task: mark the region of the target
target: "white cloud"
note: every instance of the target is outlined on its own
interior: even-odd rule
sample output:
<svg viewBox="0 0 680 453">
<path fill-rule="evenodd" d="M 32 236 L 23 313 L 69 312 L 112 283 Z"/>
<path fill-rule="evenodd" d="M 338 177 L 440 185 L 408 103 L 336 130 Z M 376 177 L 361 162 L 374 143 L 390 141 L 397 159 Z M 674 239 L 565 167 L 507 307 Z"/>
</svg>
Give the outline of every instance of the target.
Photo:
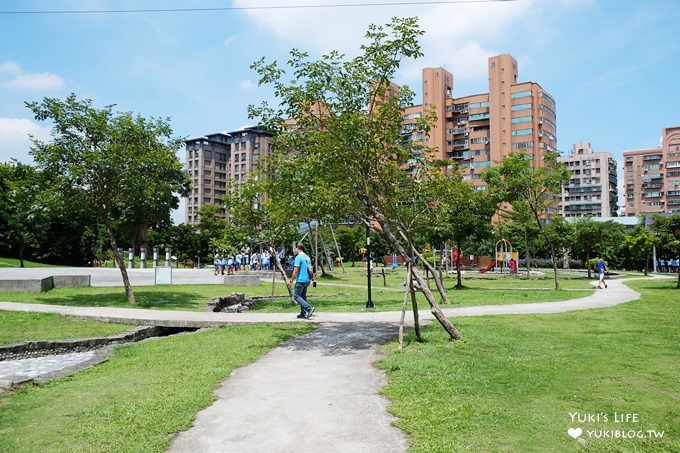
<svg viewBox="0 0 680 453">
<path fill-rule="evenodd" d="M 29 136 L 30 135 L 39 140 L 46 141 L 51 138 L 50 132 L 52 128 L 42 126 L 33 122 L 32 120 L 23 118 L 14 118 L 0 117 L 0 162 L 8 162 L 12 157 L 24 163 L 30 163 L 32 159 L 29 154 L 29 150 L 32 145 Z"/>
<path fill-rule="evenodd" d="M 234 35 L 227 37 L 224 41 L 223 45 L 226 47 L 233 43 L 234 42 L 238 39 L 238 37 L 237 35 Z"/>
<path fill-rule="evenodd" d="M 240 88 L 243 90 L 251 90 L 257 88 L 257 84 L 252 81 L 253 80 L 247 79 L 243 79 L 239 84 Z"/>
<path fill-rule="evenodd" d="M 21 73 L 21 69 L 19 65 L 15 62 L 10 60 L 7 60 L 7 61 L 0 63 L 0 73 L 17 74 Z"/>
<path fill-rule="evenodd" d="M 40 73 L 36 74 L 24 74 L 16 76 L 15 78 L 5 83 L 5 86 L 12 89 L 29 90 L 35 90 L 39 91 L 60 89 L 65 85 L 65 81 L 60 77 L 58 75 L 46 73 Z"/>
<path fill-rule="evenodd" d="M 425 34 L 421 39 L 422 50 L 425 56 L 417 62 L 406 62 L 400 74 L 406 78 L 397 83 L 420 83 L 420 68 L 427 66 L 442 66 L 453 72 L 455 78 L 483 78 L 487 72 L 487 57 L 503 53 L 512 53 L 512 49 L 506 49 L 509 39 L 520 30 L 530 33 L 535 29 L 539 32 L 540 28 L 533 25 L 543 6 L 538 0 L 525 0 L 520 2 L 492 2 L 389 6 L 341 7 L 326 8 L 256 9 L 243 11 L 260 28 L 267 30 L 282 39 L 289 41 L 291 46 L 319 53 L 337 50 L 350 55 L 356 54 L 364 40 L 364 34 L 370 24 L 382 25 L 389 22 L 392 17 L 402 17 L 417 16 L 421 27 Z M 336 0 L 278 0 L 275 6 L 312 4 L 319 5 L 338 5 Z M 234 0 L 234 7 L 252 7 L 252 0 Z M 567 4 L 584 3 L 590 0 L 561 0 Z M 366 1 L 354 1 L 360 4 Z"/>
</svg>

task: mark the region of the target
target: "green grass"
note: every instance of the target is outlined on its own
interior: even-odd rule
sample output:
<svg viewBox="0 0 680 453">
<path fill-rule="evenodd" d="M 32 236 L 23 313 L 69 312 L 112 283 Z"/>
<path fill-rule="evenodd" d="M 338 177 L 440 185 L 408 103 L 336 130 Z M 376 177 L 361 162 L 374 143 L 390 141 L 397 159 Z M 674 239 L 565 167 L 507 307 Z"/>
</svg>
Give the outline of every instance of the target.
<svg viewBox="0 0 680 453">
<path fill-rule="evenodd" d="M 20 268 L 20 264 L 21 264 L 19 259 L 11 258 L 0 257 L 0 268 Z M 58 267 L 52 265 L 40 263 L 24 260 L 24 267 L 28 268 L 49 267 Z"/>
<path fill-rule="evenodd" d="M 392 402 L 390 409 L 399 419 L 396 424 L 410 435 L 412 452 L 503 451 L 513 452 L 576 451 L 618 452 L 680 451 L 680 363 L 678 359 L 680 299 L 672 281 L 647 280 L 630 282 L 630 286 L 643 294 L 641 300 L 610 308 L 553 315 L 495 316 L 455 319 L 464 337 L 464 342 L 451 343 L 437 324 L 424 329 L 425 343 L 415 342 L 412 336 L 407 337 L 408 346 L 400 353 L 394 343 L 386 346 L 388 356 L 380 365 L 387 371 L 389 384 L 383 391 Z M 664 430 L 663 439 L 591 439 L 586 430 Z M 608 421 L 573 423 L 569 414 L 607 414 Z M 637 423 L 615 423 L 614 412 L 640 415 Z M 581 427 L 586 444 L 582 445 L 568 435 L 567 429 Z"/>
<path fill-rule="evenodd" d="M 176 336 L 120 347 L 109 361 L 71 377 L 59 379 L 40 386 L 30 385 L 21 386 L 18 391 L 0 394 L 0 451 L 7 452 L 162 452 L 168 446 L 173 433 L 189 428 L 197 412 L 214 402 L 213 391 L 234 368 L 252 362 L 276 344 L 288 338 L 310 331 L 313 327 L 308 324 L 297 323 L 285 325 L 262 324 L 215 329 L 191 335 Z"/>
<path fill-rule="evenodd" d="M 589 280 L 581 276 L 565 275 L 561 280 L 562 287 L 568 291 L 555 291 L 549 278 L 526 280 L 487 274 L 483 279 L 464 279 L 465 289 L 455 289 L 455 276 L 446 276 L 445 287 L 453 306 L 488 305 L 557 301 L 586 296 L 594 291 Z M 259 286 L 229 287 L 218 285 L 163 285 L 134 287 L 137 303 L 136 308 L 201 311 L 211 298 L 241 291 L 248 296 L 271 296 L 271 282 L 262 282 Z M 334 274 L 319 278 L 320 283 L 317 288 L 308 288 L 309 301 L 320 310 L 342 312 L 360 311 L 365 305 L 367 298 L 365 269 L 348 267 L 348 273 L 342 274 L 338 269 Z M 61 288 L 42 293 L 0 292 L 0 300 L 18 302 L 78 306 L 130 307 L 122 287 L 91 287 L 87 288 Z M 383 286 L 383 277 L 372 278 L 372 299 L 380 311 L 400 310 L 403 299 L 401 285 L 406 274 L 403 270 L 386 269 L 387 287 Z M 255 310 L 262 312 L 297 312 L 299 308 L 291 304 L 286 297 L 268 302 L 260 302 Z M 275 295 L 288 295 L 283 282 L 276 282 Z M 426 301 L 420 296 L 420 303 L 426 308 Z"/>
<path fill-rule="evenodd" d="M 130 330 L 133 326 L 121 324 L 98 322 L 56 314 L 0 311 L 0 345 L 10 344 L 27 341 L 84 338 L 96 336 L 107 336 L 119 334 Z"/>
</svg>

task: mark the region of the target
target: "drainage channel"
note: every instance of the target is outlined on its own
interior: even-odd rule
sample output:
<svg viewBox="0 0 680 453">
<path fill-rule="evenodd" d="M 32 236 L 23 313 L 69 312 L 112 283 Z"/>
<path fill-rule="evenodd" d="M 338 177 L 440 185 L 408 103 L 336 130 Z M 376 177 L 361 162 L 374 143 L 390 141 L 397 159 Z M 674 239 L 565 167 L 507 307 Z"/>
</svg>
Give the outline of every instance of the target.
<svg viewBox="0 0 680 453">
<path fill-rule="evenodd" d="M 147 339 L 165 337 L 178 334 L 196 332 L 199 328 L 149 326 L 141 326 L 119 335 L 114 336 L 67 340 L 45 341 L 34 341 L 0 346 L 0 392 L 16 385 L 29 382 L 46 382 L 52 379 L 73 374 L 108 360 L 112 353 L 115 346 L 141 341 Z"/>
</svg>

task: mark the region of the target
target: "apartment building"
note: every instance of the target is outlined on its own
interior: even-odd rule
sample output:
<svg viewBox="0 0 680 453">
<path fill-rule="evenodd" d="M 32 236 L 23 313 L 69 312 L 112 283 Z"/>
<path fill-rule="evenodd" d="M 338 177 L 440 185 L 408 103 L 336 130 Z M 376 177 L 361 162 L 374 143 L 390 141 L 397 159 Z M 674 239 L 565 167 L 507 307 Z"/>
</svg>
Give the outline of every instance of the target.
<svg viewBox="0 0 680 453">
<path fill-rule="evenodd" d="M 612 154 L 605 152 L 596 152 L 588 142 L 580 142 L 573 145 L 569 155 L 561 157 L 557 160 L 566 164 L 571 173 L 569 182 L 563 186 L 559 207 L 560 214 L 565 217 L 581 217 L 585 216 L 604 217 L 616 217 L 618 206 L 617 202 L 618 192 L 617 163 Z"/>
<path fill-rule="evenodd" d="M 518 82 L 518 63 L 508 53 L 488 58 L 488 73 L 489 89 L 487 93 L 469 95 L 456 98 L 453 91 L 454 81 L 451 73 L 442 68 L 424 68 L 422 72 L 423 103 L 404 109 L 404 128 L 410 139 L 422 144 L 422 148 L 415 150 L 411 164 L 416 167 L 417 161 L 424 158 L 424 146 L 437 149 L 436 158 L 451 161 L 450 169 L 457 167 L 465 180 L 480 190 L 486 188 L 480 177 L 484 169 L 515 151 L 530 154 L 535 167 L 541 166 L 544 150 L 556 150 L 556 111 L 555 102 L 551 95 L 535 82 Z M 245 179 L 256 166 L 260 153 L 271 151 L 271 135 L 256 128 L 247 128 L 240 131 L 218 133 L 186 140 L 186 168 L 193 182 L 193 192 L 187 200 L 185 211 L 186 224 L 198 223 L 198 211 L 205 203 L 219 204 L 221 196 Z M 427 136 L 417 128 L 416 121 L 431 110 L 438 119 Z M 399 87 L 392 83 L 390 95 L 394 95 Z"/>
<path fill-rule="evenodd" d="M 556 130 L 556 106 L 553 97 L 536 82 L 518 82 L 518 62 L 508 53 L 488 58 L 488 71 L 489 91 L 486 93 L 455 97 L 453 75 L 441 67 L 422 69 L 423 104 L 407 108 L 404 113 L 405 127 L 409 128 L 414 119 L 425 114 L 425 109 L 432 109 L 436 115 L 437 121 L 426 138 L 414 130 L 413 137 L 423 139 L 425 146 L 438 149 L 437 159 L 448 159 L 460 169 L 464 179 L 478 189 L 486 188 L 480 176 L 485 168 L 514 152 L 523 152 L 531 155 L 535 167 L 542 166 L 542 156 L 546 150 L 556 150 L 557 143 Z"/>
<path fill-rule="evenodd" d="M 626 216 L 637 216 L 648 213 L 671 213 L 680 212 L 680 126 L 663 128 L 661 140 L 661 146 L 657 148 L 625 151 L 623 153 L 623 164 L 625 184 L 625 208 Z"/>
<path fill-rule="evenodd" d="M 186 169 L 192 182 L 192 192 L 186 200 L 185 213 L 185 224 L 197 224 L 199 220 L 198 211 L 206 204 L 221 205 L 221 197 L 238 186 L 249 178 L 252 172 L 257 168 L 260 158 L 271 152 L 271 134 L 255 127 L 249 127 L 231 132 L 221 132 L 186 140 Z M 220 214 L 226 218 L 226 213 L 221 209 Z"/>
</svg>

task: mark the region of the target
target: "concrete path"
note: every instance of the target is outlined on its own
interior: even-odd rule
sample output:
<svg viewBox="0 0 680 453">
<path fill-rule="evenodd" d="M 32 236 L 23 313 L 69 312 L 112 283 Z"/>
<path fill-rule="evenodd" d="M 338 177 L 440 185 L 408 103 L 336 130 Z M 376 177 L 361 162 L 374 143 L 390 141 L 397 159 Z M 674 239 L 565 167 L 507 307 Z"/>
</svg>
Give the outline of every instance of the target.
<svg viewBox="0 0 680 453">
<path fill-rule="evenodd" d="M 269 451 L 276 452 L 399 452 L 408 449 L 407 439 L 402 432 L 391 426 L 392 418 L 386 410 L 387 402 L 379 395 L 384 383 L 384 374 L 372 365 L 378 358 L 377 347 L 396 335 L 401 312 L 366 311 L 353 313 L 316 313 L 312 321 L 322 324 L 320 328 L 310 334 L 285 342 L 251 365 L 235 370 L 216 392 L 217 402 L 199 413 L 193 427 L 175 436 L 169 452 L 186 452 Z M 261 322 L 285 322 L 296 321 L 293 314 L 188 312 L 97 307 L 71 307 L 0 302 L 0 310 L 52 312 L 103 320 L 147 324 L 180 325 L 196 327 Z M 611 280 L 608 289 L 598 290 L 591 296 L 561 302 L 445 308 L 444 313 L 455 321 L 455 317 L 507 314 L 554 313 L 606 307 L 638 299 L 639 294 L 616 280 Z M 420 314 L 423 323 L 432 320 L 431 312 L 422 310 Z"/>
<path fill-rule="evenodd" d="M 393 419 L 386 410 L 388 403 L 379 393 L 385 382 L 384 374 L 371 365 L 379 358 L 375 346 L 395 336 L 395 326 L 375 323 L 323 324 L 313 333 L 287 341 L 251 365 L 233 371 L 216 393 L 218 399 L 213 405 L 199 413 L 193 427 L 175 437 L 168 451 L 177 453 L 228 452 L 288 452 L 305 453 L 328 452 L 404 452 L 407 448 L 407 439 L 403 432 L 391 426 Z"/>
</svg>

